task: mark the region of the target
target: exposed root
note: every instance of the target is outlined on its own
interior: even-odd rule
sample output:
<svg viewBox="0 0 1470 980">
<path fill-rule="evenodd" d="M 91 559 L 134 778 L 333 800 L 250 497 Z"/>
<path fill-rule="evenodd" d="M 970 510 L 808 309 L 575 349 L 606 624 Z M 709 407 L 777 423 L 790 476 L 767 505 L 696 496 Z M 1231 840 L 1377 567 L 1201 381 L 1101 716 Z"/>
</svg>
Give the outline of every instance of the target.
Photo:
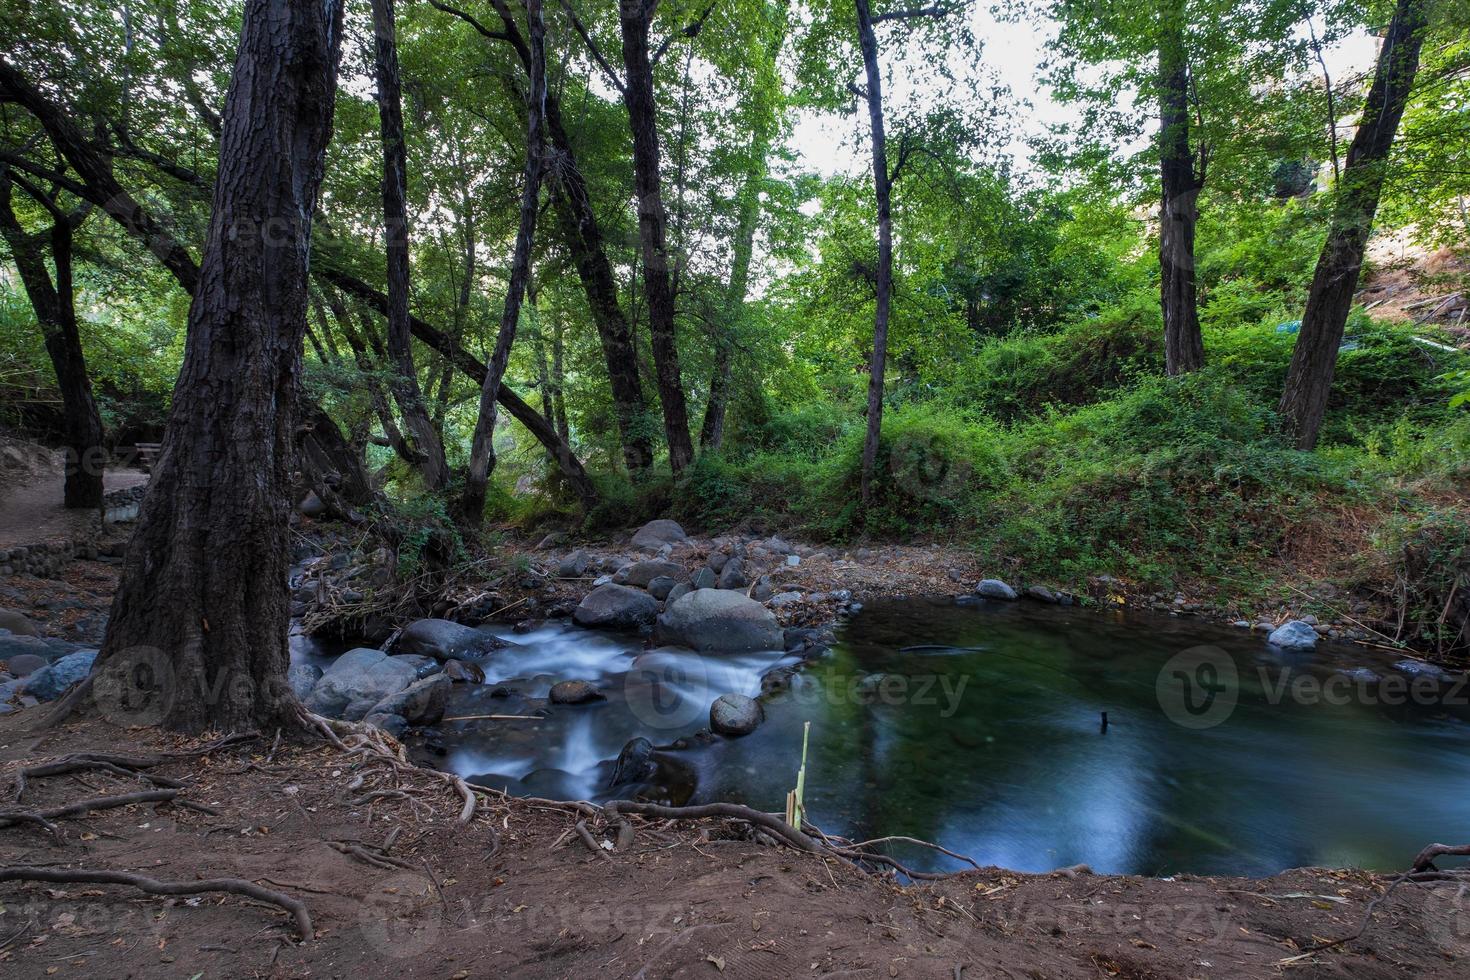
<svg viewBox="0 0 1470 980">
<path fill-rule="evenodd" d="M 284 894 L 238 878 L 207 879 L 195 882 L 165 882 L 128 872 L 93 869 L 67 869 L 18 866 L 0 868 L 0 881 L 39 881 L 59 883 L 93 883 L 129 885 L 150 894 L 171 896 L 207 893 L 227 893 L 241 895 L 282 908 L 293 915 L 299 936 L 304 939 L 313 938 L 313 926 L 308 910 L 302 902 Z"/>
<path fill-rule="evenodd" d="M 113 808 L 142 803 L 172 802 L 179 793 L 178 789 L 161 789 L 89 799 L 45 810 L 31 811 L 0 811 L 0 827 L 20 822 L 41 823 L 54 833 L 58 830 L 50 821 L 96 810 Z"/>
</svg>

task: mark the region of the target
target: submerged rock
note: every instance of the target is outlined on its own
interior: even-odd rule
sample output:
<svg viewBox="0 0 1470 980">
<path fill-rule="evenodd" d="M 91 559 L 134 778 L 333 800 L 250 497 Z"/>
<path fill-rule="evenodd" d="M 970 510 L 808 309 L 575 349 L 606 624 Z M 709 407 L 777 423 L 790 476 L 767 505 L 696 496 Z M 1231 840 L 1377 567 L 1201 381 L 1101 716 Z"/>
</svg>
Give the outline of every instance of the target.
<svg viewBox="0 0 1470 980">
<path fill-rule="evenodd" d="M 605 700 L 605 696 L 590 683 L 583 680 L 565 680 L 555 683 L 550 689 L 548 700 L 553 704 L 572 705 L 583 704 L 595 701 Z"/>
<path fill-rule="evenodd" d="M 402 654 L 421 654 L 438 660 L 459 659 L 478 659 L 489 653 L 510 645 L 507 641 L 459 623 L 441 619 L 420 619 L 406 626 L 394 646 L 395 652 Z"/>
<path fill-rule="evenodd" d="M 984 579 L 979 582 L 975 588 L 975 593 L 986 598 L 1011 601 L 1018 598 L 1017 594 L 1013 588 L 1003 581 L 998 579 Z"/>
<path fill-rule="evenodd" d="M 715 733 L 732 736 L 743 736 L 755 730 L 764 719 L 764 712 L 760 702 L 748 696 L 737 694 L 725 694 L 716 699 L 711 705 L 710 714 L 710 727 Z"/>
<path fill-rule="evenodd" d="M 651 595 L 644 591 L 623 585 L 609 583 L 598 587 L 586 596 L 573 613 L 573 620 L 581 626 L 620 629 L 632 629 L 652 624 L 658 614 L 658 601 Z"/>
<path fill-rule="evenodd" d="M 655 637 L 663 642 L 686 646 L 701 652 L 746 652 L 762 650 L 782 650 L 784 634 L 774 615 L 760 603 L 736 592 L 719 589 L 700 589 L 689 593 L 670 604 L 658 621 Z"/>
<path fill-rule="evenodd" d="M 1318 635 L 1312 626 L 1300 620 L 1290 620 L 1270 633 L 1267 639 L 1270 644 L 1289 650 L 1304 650 L 1314 648 L 1318 641 Z"/>
<path fill-rule="evenodd" d="M 634 548 L 647 551 L 657 551 L 665 545 L 672 545 L 686 542 L 688 538 L 682 527 L 674 521 L 666 519 L 659 519 L 646 523 L 632 536 L 631 543 Z"/>
</svg>

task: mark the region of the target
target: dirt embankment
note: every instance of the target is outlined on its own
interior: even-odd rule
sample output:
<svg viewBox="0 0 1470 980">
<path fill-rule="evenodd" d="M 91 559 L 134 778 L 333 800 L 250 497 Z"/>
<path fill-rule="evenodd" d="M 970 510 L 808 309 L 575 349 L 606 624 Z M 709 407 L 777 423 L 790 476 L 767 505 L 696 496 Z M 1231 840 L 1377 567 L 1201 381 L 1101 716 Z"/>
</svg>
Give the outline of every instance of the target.
<svg viewBox="0 0 1470 980">
<path fill-rule="evenodd" d="M 342 753 L 322 742 L 261 739 L 202 755 L 173 757 L 143 770 L 212 812 L 156 801 L 55 819 L 58 835 L 32 823 L 0 827 L 2 865 L 123 870 L 174 883 L 233 876 L 303 901 L 314 933 L 303 941 L 281 908 L 233 894 L 159 897 L 117 884 L 18 882 L 0 884 L 0 969 L 14 977 L 542 977 L 824 976 L 1097 978 L 1272 977 L 1464 977 L 1470 954 L 1470 911 L 1455 882 L 1400 887 L 1376 908 L 1362 939 L 1301 959 L 1305 947 L 1355 932 L 1388 880 L 1357 872 L 1295 870 L 1261 881 L 1188 877 L 1171 880 L 1069 873 L 1034 876 L 990 869 L 905 888 L 839 862 L 752 843 L 730 822 L 642 822 L 630 842 L 595 856 L 574 830 L 579 814 L 535 803 L 483 795 L 471 824 L 458 826 L 459 802 L 443 783 Z M 88 720 L 37 733 L 37 709 L 0 718 L 0 786 L 10 799 L 18 769 L 86 751 L 147 757 L 198 749 L 202 744 Z M 92 768 L 28 779 L 23 797 L 3 808 L 42 811 L 72 802 L 151 788 L 144 779 Z M 616 836 L 589 817 L 589 832 L 598 844 Z"/>
</svg>

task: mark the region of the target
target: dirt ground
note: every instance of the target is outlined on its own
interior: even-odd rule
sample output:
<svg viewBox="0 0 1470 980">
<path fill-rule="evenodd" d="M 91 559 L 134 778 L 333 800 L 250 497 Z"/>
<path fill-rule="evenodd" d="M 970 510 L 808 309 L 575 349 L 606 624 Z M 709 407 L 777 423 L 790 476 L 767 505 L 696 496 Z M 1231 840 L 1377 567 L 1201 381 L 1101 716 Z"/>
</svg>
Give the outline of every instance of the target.
<svg viewBox="0 0 1470 980">
<path fill-rule="evenodd" d="M 179 798 L 206 805 L 211 814 L 168 803 L 137 804 L 57 820 L 62 839 L 31 823 L 0 828 L 0 865 L 128 870 L 171 882 L 237 876 L 305 901 L 315 933 L 301 942 L 283 910 L 231 893 L 159 898 L 120 884 L 0 883 L 0 971 L 7 977 L 564 977 L 782 977 L 805 976 L 1072 978 L 1309 977 L 1464 977 L 1470 974 L 1470 903 L 1451 885 L 1404 885 L 1378 908 L 1363 939 L 1293 962 L 1312 943 L 1353 933 L 1389 880 L 1353 871 L 1295 870 L 1264 880 L 1182 877 L 1172 880 L 1061 873 L 1031 877 L 992 868 L 910 887 L 858 871 L 844 863 L 743 840 L 730 822 L 641 822 L 631 845 L 595 856 L 574 831 L 574 813 L 485 794 L 470 825 L 456 826 L 459 802 L 441 781 L 342 754 L 321 741 L 261 739 L 206 755 L 175 758 L 145 771 L 184 782 Z M 144 782 L 95 770 L 31 779 L 19 804 L 13 801 L 16 769 L 83 750 L 146 755 L 192 749 L 202 744 L 84 719 L 59 728 L 35 730 L 45 706 L 0 718 L 0 809 L 40 809 L 149 787 Z M 595 819 L 588 821 L 596 841 L 609 837 Z"/>
</svg>

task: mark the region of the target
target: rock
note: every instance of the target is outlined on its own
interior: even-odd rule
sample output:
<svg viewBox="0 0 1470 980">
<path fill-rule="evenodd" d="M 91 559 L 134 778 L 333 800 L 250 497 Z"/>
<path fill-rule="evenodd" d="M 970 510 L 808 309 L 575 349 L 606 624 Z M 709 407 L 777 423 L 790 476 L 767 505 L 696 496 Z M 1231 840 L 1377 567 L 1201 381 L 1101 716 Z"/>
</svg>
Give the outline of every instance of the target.
<svg viewBox="0 0 1470 980">
<path fill-rule="evenodd" d="M 573 620 L 580 626 L 620 629 L 632 629 L 652 624 L 658 615 L 658 601 L 651 595 L 641 590 L 611 583 L 600 586 L 587 595 L 577 607 L 573 614 Z"/>
<path fill-rule="evenodd" d="M 17 635 L 7 632 L 0 632 L 0 660 L 11 660 L 22 655 L 32 655 L 37 656 L 48 662 L 55 659 L 55 654 L 51 647 L 41 638 L 29 635 Z"/>
<path fill-rule="evenodd" d="M 443 673 L 453 682 L 483 683 L 485 678 L 484 670 L 474 663 L 456 660 L 445 661 Z"/>
<path fill-rule="evenodd" d="M 764 713 L 760 702 L 748 696 L 737 694 L 725 694 L 716 699 L 712 704 L 710 710 L 710 727 L 716 733 L 731 736 L 743 736 L 755 730 L 764 719 Z"/>
<path fill-rule="evenodd" d="M 536 546 L 536 550 L 545 550 L 557 547 L 563 544 L 567 539 L 566 533 L 558 531 L 553 531 L 543 537 Z"/>
<path fill-rule="evenodd" d="M 558 682 L 551 687 L 549 694 L 549 700 L 551 704 L 574 705 L 588 703 L 594 701 L 605 700 L 605 696 L 590 683 L 583 680 L 566 680 Z"/>
<path fill-rule="evenodd" d="M 760 603 L 738 593 L 720 589 L 700 589 L 689 593 L 669 605 L 658 619 L 656 637 L 662 642 L 686 646 L 701 652 L 742 652 L 783 649 L 783 634 L 775 616 Z"/>
<path fill-rule="evenodd" d="M 744 571 L 744 561 L 737 557 L 732 557 L 723 567 L 719 573 L 717 581 L 717 588 L 723 590 L 733 590 L 746 588 L 749 583 Z"/>
<path fill-rule="evenodd" d="M 360 721 L 370 713 L 375 703 L 372 698 L 359 698 L 349 702 L 341 713 L 342 720 L 351 721 Z"/>
<path fill-rule="evenodd" d="M 448 677 L 441 673 L 417 681 L 406 688 L 377 702 L 367 714 L 384 714 L 401 716 L 411 725 L 431 725 L 437 723 L 444 715 L 452 682 Z"/>
<path fill-rule="evenodd" d="M 798 603 L 802 600 L 802 594 L 798 591 L 786 591 L 772 596 L 768 602 L 768 605 L 773 608 L 780 608 Z"/>
<path fill-rule="evenodd" d="M 370 707 L 383 699 L 404 689 L 417 680 L 416 670 L 412 665 L 388 656 L 380 651 L 367 648 L 356 648 L 338 658 L 315 684 L 304 703 L 312 710 L 330 717 L 338 717 L 353 701 L 368 700 Z"/>
<path fill-rule="evenodd" d="M 688 540 L 686 533 L 678 523 L 667 519 L 658 519 L 645 524 L 632 536 L 631 545 L 635 548 L 646 551 L 656 551 L 665 545 L 679 544 Z"/>
<path fill-rule="evenodd" d="M 397 738 L 403 736 L 409 728 L 409 722 L 401 716 L 374 712 L 361 719 L 366 723 L 387 732 Z"/>
<path fill-rule="evenodd" d="M 315 684 L 323 675 L 322 669 L 314 665 L 301 663 L 303 664 L 293 664 L 288 668 L 287 679 L 288 683 L 298 700 L 305 700 L 309 695 Z"/>
<path fill-rule="evenodd" d="M 729 561 L 731 556 L 724 552 L 714 552 L 709 555 L 706 560 L 706 567 L 713 573 L 717 575 Z M 698 587 L 712 587 L 702 585 Z"/>
<path fill-rule="evenodd" d="M 652 758 L 654 747 L 648 739 L 636 736 L 625 744 L 618 756 L 608 787 L 613 788 L 624 784 L 641 782 L 653 776 L 658 768 Z"/>
<path fill-rule="evenodd" d="M 764 602 L 770 599 L 774 594 L 774 589 L 769 575 L 761 575 L 750 590 L 749 594 L 752 599 L 759 602 Z"/>
<path fill-rule="evenodd" d="M 718 577 L 715 571 L 708 567 L 701 567 L 694 575 L 691 580 L 692 588 L 713 588 L 717 587 Z"/>
<path fill-rule="evenodd" d="M 801 560 L 800 556 L 793 554 L 786 556 L 785 564 L 790 567 L 796 567 L 801 564 Z"/>
<path fill-rule="evenodd" d="M 1425 677 L 1440 682 L 1451 680 L 1451 676 L 1447 671 L 1433 664 L 1423 661 L 1411 659 L 1404 659 L 1394 663 L 1393 668 L 1413 678 Z"/>
<path fill-rule="evenodd" d="M 491 652 L 509 646 L 508 642 L 476 629 L 443 619 L 419 619 L 405 628 L 394 645 L 395 652 L 402 654 L 421 654 L 438 660 L 459 659 L 479 659 Z"/>
<path fill-rule="evenodd" d="M 682 582 L 674 585 L 663 599 L 666 605 L 675 601 L 694 590 L 694 586 L 687 582 Z"/>
<path fill-rule="evenodd" d="M 582 576 L 587 570 L 591 563 L 591 559 L 584 550 L 578 550 L 567 556 L 559 563 L 557 574 L 562 578 L 577 578 Z"/>
<path fill-rule="evenodd" d="M 1024 591 L 1024 595 L 1028 598 L 1045 603 L 1054 604 L 1058 602 L 1057 596 L 1044 586 L 1036 585 L 1030 585 Z"/>
<path fill-rule="evenodd" d="M 646 588 L 655 578 L 666 577 L 676 582 L 689 579 L 688 572 L 681 564 L 661 559 L 638 561 L 621 569 L 614 576 L 614 583 Z"/>
<path fill-rule="evenodd" d="M 304 516 L 315 518 L 320 516 L 326 512 L 327 508 L 325 504 L 314 491 L 309 491 L 306 495 L 297 505 L 297 510 Z"/>
<path fill-rule="evenodd" d="M 650 581 L 647 586 L 647 591 L 658 600 L 665 601 L 675 586 L 679 583 L 672 577 L 661 575 Z"/>
<path fill-rule="evenodd" d="M 764 542 L 764 547 L 773 554 L 780 555 L 793 555 L 794 549 L 790 544 L 779 537 L 774 535 Z"/>
<path fill-rule="evenodd" d="M 10 657 L 7 662 L 8 671 L 14 678 L 23 678 L 46 666 L 49 661 L 44 657 L 34 654 L 26 653 Z"/>
<path fill-rule="evenodd" d="M 69 688 L 87 677 L 97 656 L 97 651 L 78 651 L 67 655 L 37 670 L 24 679 L 20 692 L 42 701 L 51 701 L 59 697 Z"/>
<path fill-rule="evenodd" d="M 41 635 L 39 630 L 29 618 L 20 612 L 0 607 L 0 629 L 5 629 L 18 636 L 38 637 Z"/>
<path fill-rule="evenodd" d="M 391 659 L 404 663 L 414 668 L 417 678 L 422 679 L 443 671 L 443 664 L 439 661 L 432 657 L 420 654 L 398 654 L 391 657 Z"/>
<path fill-rule="evenodd" d="M 1267 639 L 1270 644 L 1289 650 L 1305 650 L 1314 648 L 1319 639 L 1316 631 L 1308 624 L 1300 620 L 1290 620 L 1270 633 Z"/>
<path fill-rule="evenodd" d="M 599 587 L 613 583 L 614 576 L 605 574 L 596 578 L 593 583 L 594 587 Z"/>
<path fill-rule="evenodd" d="M 976 594 L 986 598 L 1001 600 L 1014 600 L 1018 598 L 1017 593 L 1006 583 L 997 579 L 984 579 L 978 583 L 974 590 Z"/>
</svg>

